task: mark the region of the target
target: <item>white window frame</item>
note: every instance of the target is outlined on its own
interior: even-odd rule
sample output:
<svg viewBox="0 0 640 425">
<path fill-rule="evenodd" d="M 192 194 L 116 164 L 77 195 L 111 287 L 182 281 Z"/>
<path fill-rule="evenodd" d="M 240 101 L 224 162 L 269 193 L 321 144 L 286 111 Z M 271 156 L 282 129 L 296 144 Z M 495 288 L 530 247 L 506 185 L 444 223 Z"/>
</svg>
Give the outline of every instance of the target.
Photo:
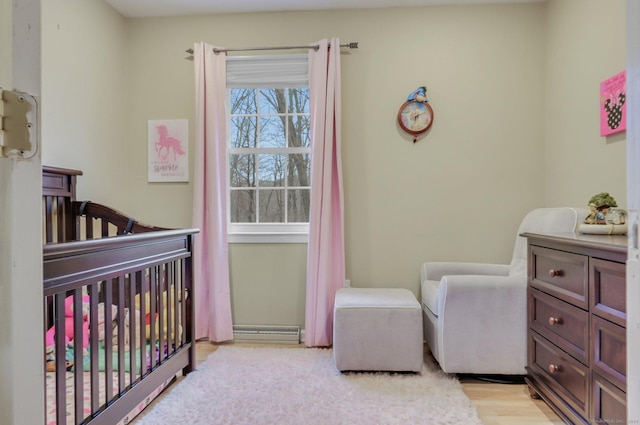
<svg viewBox="0 0 640 425">
<path fill-rule="evenodd" d="M 309 86 L 308 69 L 308 55 L 304 54 L 289 55 L 233 56 L 227 57 L 227 123 L 230 119 L 230 93 L 232 88 L 300 88 Z M 230 212 L 230 181 L 227 185 L 227 231 L 229 243 L 308 243 L 309 223 L 231 223 Z M 311 148 L 243 148 L 230 150 L 230 125 L 227 125 L 226 161 L 227 165 L 227 179 L 230 174 L 229 158 L 231 154 L 285 154 L 306 153 L 311 154 Z"/>
</svg>

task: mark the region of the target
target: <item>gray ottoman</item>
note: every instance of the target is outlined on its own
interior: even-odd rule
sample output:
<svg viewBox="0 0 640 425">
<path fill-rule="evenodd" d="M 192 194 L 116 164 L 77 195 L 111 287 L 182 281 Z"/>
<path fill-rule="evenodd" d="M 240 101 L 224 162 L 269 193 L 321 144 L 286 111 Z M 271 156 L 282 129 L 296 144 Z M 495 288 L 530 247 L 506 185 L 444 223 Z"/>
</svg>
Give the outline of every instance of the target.
<svg viewBox="0 0 640 425">
<path fill-rule="evenodd" d="M 420 372 L 423 364 L 423 339 L 421 307 L 411 290 L 396 288 L 341 288 L 336 294 L 334 309 L 333 349 L 335 365 L 339 371 L 405 371 Z"/>
</svg>

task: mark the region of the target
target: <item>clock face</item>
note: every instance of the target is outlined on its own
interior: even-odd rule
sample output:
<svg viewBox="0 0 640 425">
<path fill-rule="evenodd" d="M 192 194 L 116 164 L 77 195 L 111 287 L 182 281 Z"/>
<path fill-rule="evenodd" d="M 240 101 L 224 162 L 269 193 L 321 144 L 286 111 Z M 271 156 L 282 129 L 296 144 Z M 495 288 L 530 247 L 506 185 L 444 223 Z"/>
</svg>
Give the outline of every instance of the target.
<svg viewBox="0 0 640 425">
<path fill-rule="evenodd" d="M 407 132 L 411 134 L 419 134 L 429 129 L 433 121 L 433 112 L 428 102 L 408 101 L 401 107 L 398 116 L 398 120 L 401 127 Z"/>
</svg>

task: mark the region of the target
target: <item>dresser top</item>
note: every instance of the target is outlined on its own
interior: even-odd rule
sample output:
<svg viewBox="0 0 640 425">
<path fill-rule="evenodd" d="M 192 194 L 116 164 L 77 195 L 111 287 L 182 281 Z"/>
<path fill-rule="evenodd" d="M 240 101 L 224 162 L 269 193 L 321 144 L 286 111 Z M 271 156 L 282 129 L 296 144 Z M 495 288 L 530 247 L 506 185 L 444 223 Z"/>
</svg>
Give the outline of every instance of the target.
<svg viewBox="0 0 640 425">
<path fill-rule="evenodd" d="M 568 232 L 563 233 L 522 233 L 521 236 L 531 239 L 560 243 L 564 243 L 588 248 L 605 250 L 614 252 L 627 253 L 628 237 L 625 235 L 611 235 L 587 234 Z"/>
</svg>

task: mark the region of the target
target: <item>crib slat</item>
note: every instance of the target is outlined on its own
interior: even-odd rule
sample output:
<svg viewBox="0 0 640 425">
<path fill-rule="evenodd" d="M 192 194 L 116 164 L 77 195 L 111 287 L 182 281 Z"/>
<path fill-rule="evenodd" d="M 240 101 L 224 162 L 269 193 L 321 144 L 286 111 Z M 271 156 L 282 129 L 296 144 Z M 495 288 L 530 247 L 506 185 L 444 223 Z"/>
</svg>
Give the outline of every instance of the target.
<svg viewBox="0 0 640 425">
<path fill-rule="evenodd" d="M 64 293 L 54 295 L 54 322 L 56 330 L 55 337 L 55 362 L 56 402 L 57 406 L 56 413 L 56 418 L 57 424 L 66 424 L 66 407 L 67 403 L 66 394 L 66 360 L 65 345 L 66 347 L 65 334 Z"/>
<path fill-rule="evenodd" d="M 93 233 L 93 221 L 94 220 L 89 217 L 87 217 L 85 221 L 85 239 L 89 240 L 94 238 Z"/>
<path fill-rule="evenodd" d="M 149 337 L 150 347 L 150 353 L 149 353 L 151 361 L 150 364 L 152 369 L 157 365 L 156 347 L 155 349 L 157 335 L 156 334 L 156 327 L 157 287 L 157 282 L 158 278 L 157 273 L 157 267 L 152 267 L 150 270 L 150 286 L 149 290 L 150 296 L 149 308 L 150 320 L 150 333 Z"/>
<path fill-rule="evenodd" d="M 99 408 L 100 404 L 99 395 L 99 383 L 98 379 L 99 365 L 99 339 L 94 337 L 90 339 L 90 383 L 91 392 L 90 396 L 91 406 L 91 411 L 96 412 Z M 90 335 L 98 335 L 98 329 L 99 317 L 98 312 L 99 290 L 100 282 L 91 284 L 88 289 L 90 298 Z"/>
<path fill-rule="evenodd" d="M 180 296 L 179 289 L 180 283 L 178 275 L 180 267 L 179 266 L 181 262 L 177 261 L 178 268 L 173 272 L 176 273 L 176 279 L 174 280 L 173 291 L 173 297 L 175 301 L 174 318 L 174 327 L 176 331 L 173 340 L 174 346 L 176 347 L 176 351 L 180 346 L 180 338 L 181 332 L 179 332 L 180 314 L 180 310 L 179 306 L 182 299 Z"/>
<path fill-rule="evenodd" d="M 188 297 L 192 294 L 188 294 L 186 286 L 184 284 L 180 286 L 181 292 L 180 296 L 183 301 L 181 305 L 181 323 L 186 323 L 187 317 L 189 313 L 188 308 L 189 302 Z M 180 340 L 180 346 L 185 342 L 185 338 L 190 337 L 184 334 L 190 330 L 186 329 L 182 336 Z M 184 278 L 184 268 L 183 270 L 183 280 Z"/>
<path fill-rule="evenodd" d="M 126 369 L 125 364 L 125 338 L 126 334 L 125 325 L 125 314 L 126 309 L 125 300 L 124 276 L 118 276 L 116 279 L 117 283 L 118 307 L 117 323 L 118 331 L 118 384 L 119 392 L 123 392 L 126 386 L 125 381 L 125 373 Z"/>
<path fill-rule="evenodd" d="M 166 304 L 166 316 L 167 330 L 166 334 L 167 344 L 167 354 L 169 355 L 173 352 L 175 347 L 174 340 L 175 335 L 177 332 L 177 328 L 174 328 L 174 323 L 173 323 L 175 299 L 173 296 L 172 289 L 174 285 L 174 262 L 170 262 L 166 264 L 167 270 L 166 276 L 167 276 L 165 291 L 167 301 Z"/>
<path fill-rule="evenodd" d="M 111 325 L 113 322 L 113 317 L 111 307 L 113 304 L 113 291 L 111 278 L 104 281 L 102 289 L 104 298 L 105 312 L 105 320 L 104 355 L 105 356 L 104 361 L 105 366 L 104 370 L 105 382 L 105 403 L 107 404 L 113 400 L 113 390 L 112 379 L 110 379 L 113 375 L 113 328 Z"/>
<path fill-rule="evenodd" d="M 183 300 L 181 304 L 182 323 L 195 323 L 195 312 L 194 310 L 195 306 L 193 302 L 193 295 L 191 292 L 192 287 L 190 283 L 191 275 L 191 258 L 186 258 L 181 261 L 182 265 L 181 270 L 182 275 L 181 280 L 181 299 Z M 192 332 L 192 327 L 188 326 L 184 329 L 182 337 L 180 341 L 181 345 L 186 343 L 187 341 L 191 341 L 195 336 Z M 193 364 L 195 367 L 195 350 L 192 350 L 191 355 L 191 359 L 194 363 Z"/>
<path fill-rule="evenodd" d="M 101 232 L 102 238 L 110 237 L 109 236 L 109 223 L 105 220 L 100 220 L 101 226 Z"/>
<path fill-rule="evenodd" d="M 67 241 L 65 234 L 66 226 L 65 217 L 66 219 L 65 198 L 60 196 L 56 198 L 56 217 L 57 239 L 58 242 Z"/>
<path fill-rule="evenodd" d="M 45 230 L 45 240 L 47 244 L 53 241 L 53 222 L 52 203 L 52 199 L 49 195 L 44 198 Z"/>
<path fill-rule="evenodd" d="M 128 304 L 130 309 L 129 314 L 129 326 L 130 332 L 129 345 L 130 343 L 129 352 L 129 364 L 130 362 L 129 379 L 130 385 L 134 385 L 135 380 L 136 382 L 137 370 L 136 353 L 138 348 L 136 342 L 137 339 L 136 324 L 135 325 L 137 319 L 136 312 L 135 298 L 136 280 L 137 273 L 129 274 L 129 279 Z"/>
<path fill-rule="evenodd" d="M 73 304 L 74 350 L 74 388 L 75 424 L 78 425 L 83 422 L 84 406 L 83 407 L 84 399 L 83 366 L 83 337 L 84 333 L 83 329 L 84 315 L 83 307 L 82 292 L 82 288 L 76 288 L 73 292 Z"/>
<path fill-rule="evenodd" d="M 182 278 L 183 286 L 182 299 L 183 301 L 181 305 L 186 314 L 183 317 L 183 322 L 185 326 L 182 339 L 182 344 L 187 344 L 193 342 L 191 349 L 189 349 L 189 360 L 187 366 L 183 369 L 183 373 L 187 374 L 194 370 L 196 363 L 196 356 L 195 343 L 196 339 L 195 326 L 195 303 L 193 289 L 193 260 L 191 256 L 182 259 Z M 193 238 L 188 238 L 188 248 L 191 252 L 193 248 Z"/>
<path fill-rule="evenodd" d="M 174 264 L 175 266 L 173 270 L 173 285 L 172 287 L 174 303 L 173 316 L 174 326 L 175 334 L 174 332 L 173 342 L 176 352 L 180 346 L 179 342 L 179 338 L 182 332 L 182 327 L 180 326 L 179 317 L 181 299 L 178 292 L 179 280 L 180 261 L 175 261 Z"/>
<path fill-rule="evenodd" d="M 144 280 L 142 270 L 136 273 L 138 283 L 140 288 L 138 293 L 140 302 L 139 310 L 140 330 L 139 328 L 140 336 L 140 358 L 141 379 L 147 373 L 148 365 L 146 360 L 148 355 L 146 340 L 147 342 L 146 327 L 146 315 L 147 307 L 145 294 L 148 290 Z"/>
<path fill-rule="evenodd" d="M 158 319 L 159 323 L 158 330 L 159 330 L 158 334 L 159 356 L 159 362 L 163 361 L 165 357 L 165 341 L 166 337 L 165 332 L 165 304 L 168 304 L 169 300 L 165 299 L 166 293 L 165 289 L 167 268 L 166 270 L 166 264 L 160 267 L 160 273 L 158 289 L 159 289 L 157 307 L 158 305 Z"/>
</svg>

